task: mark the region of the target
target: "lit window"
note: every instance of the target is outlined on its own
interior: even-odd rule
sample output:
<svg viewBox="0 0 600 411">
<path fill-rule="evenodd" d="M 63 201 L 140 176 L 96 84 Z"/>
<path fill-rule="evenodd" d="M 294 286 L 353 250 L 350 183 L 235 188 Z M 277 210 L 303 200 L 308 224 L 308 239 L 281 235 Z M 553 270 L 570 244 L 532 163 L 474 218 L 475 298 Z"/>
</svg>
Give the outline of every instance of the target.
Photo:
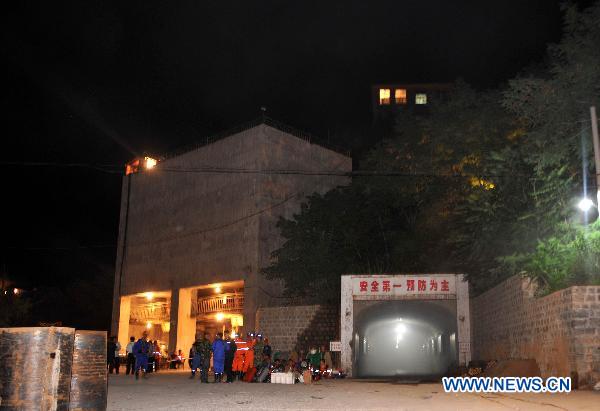
<svg viewBox="0 0 600 411">
<path fill-rule="evenodd" d="M 406 89 L 396 89 L 395 92 L 395 104 L 406 104 L 407 102 L 407 94 Z"/>
<path fill-rule="evenodd" d="M 420 105 L 428 104 L 427 103 L 427 95 L 424 93 L 417 93 L 415 96 L 415 104 Z"/>
<path fill-rule="evenodd" d="M 390 103 L 390 98 L 391 96 L 390 89 L 379 89 L 379 105 L 389 105 Z"/>
</svg>

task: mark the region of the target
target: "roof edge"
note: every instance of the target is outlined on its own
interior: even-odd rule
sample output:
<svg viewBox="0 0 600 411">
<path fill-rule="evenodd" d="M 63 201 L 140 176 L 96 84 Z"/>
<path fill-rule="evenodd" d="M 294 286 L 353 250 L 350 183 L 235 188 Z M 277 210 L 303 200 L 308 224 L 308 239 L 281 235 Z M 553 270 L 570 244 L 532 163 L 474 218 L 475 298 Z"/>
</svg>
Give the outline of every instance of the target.
<svg viewBox="0 0 600 411">
<path fill-rule="evenodd" d="M 263 124 L 271 127 L 305 141 L 310 144 L 314 144 L 342 155 L 351 158 L 350 150 L 326 143 L 322 142 L 312 134 L 295 128 L 267 116 L 262 116 L 250 121 L 230 128 L 212 135 L 208 136 L 204 139 L 187 146 L 172 151 L 162 156 L 161 159 L 164 160 L 176 157 L 194 151 L 218 141 L 258 126 Z"/>
</svg>

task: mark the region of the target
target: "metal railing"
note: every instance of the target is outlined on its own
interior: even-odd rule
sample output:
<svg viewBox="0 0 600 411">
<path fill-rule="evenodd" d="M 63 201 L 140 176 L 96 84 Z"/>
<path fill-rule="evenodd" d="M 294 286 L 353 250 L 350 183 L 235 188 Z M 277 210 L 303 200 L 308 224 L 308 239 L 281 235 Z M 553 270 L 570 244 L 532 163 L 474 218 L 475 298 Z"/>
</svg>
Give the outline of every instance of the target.
<svg viewBox="0 0 600 411">
<path fill-rule="evenodd" d="M 180 155 L 200 148 L 230 136 L 247 130 L 262 124 L 270 126 L 284 132 L 295 136 L 305 141 L 310 144 L 315 144 L 322 147 L 346 156 L 350 157 L 351 153 L 349 149 L 339 147 L 321 140 L 310 133 L 302 131 L 266 116 L 261 116 L 251 121 L 235 126 L 231 128 L 207 137 L 195 143 L 171 152 L 161 157 L 162 160 L 175 157 Z"/>
<path fill-rule="evenodd" d="M 201 314 L 206 314 L 220 312 L 238 311 L 243 309 L 244 305 L 244 293 L 231 293 L 229 294 L 221 294 L 216 296 L 204 297 L 200 297 L 196 302 L 192 304 L 192 310 L 191 315 L 194 316 Z"/>
<path fill-rule="evenodd" d="M 140 305 L 133 307 L 130 312 L 130 321 L 142 323 L 151 322 L 162 322 L 170 320 L 170 305 L 166 302 L 154 302 Z"/>
</svg>

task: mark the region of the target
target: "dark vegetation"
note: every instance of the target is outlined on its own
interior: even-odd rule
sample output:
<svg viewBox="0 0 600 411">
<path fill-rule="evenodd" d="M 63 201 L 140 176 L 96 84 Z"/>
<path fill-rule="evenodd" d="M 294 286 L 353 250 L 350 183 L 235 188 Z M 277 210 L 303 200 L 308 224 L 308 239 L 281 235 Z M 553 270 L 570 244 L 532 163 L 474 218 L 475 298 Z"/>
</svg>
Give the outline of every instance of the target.
<svg viewBox="0 0 600 411">
<path fill-rule="evenodd" d="M 560 42 L 549 46 L 545 64 L 524 71 L 499 89 L 478 92 L 460 80 L 447 100 L 431 107 L 429 115 L 420 117 L 406 112 L 398 115 L 394 137 L 379 144 L 360 159 L 360 171 L 350 186 L 338 188 L 323 195 L 312 195 L 293 219 L 279 221 L 279 227 L 286 242 L 273 256 L 273 263 L 263 270 L 268 277 L 285 279 L 288 294 L 313 293 L 324 299 L 335 300 L 338 295 L 340 275 L 346 273 L 421 272 L 462 272 L 467 274 L 475 291 L 481 291 L 514 274 L 525 274 L 538 281 L 542 294 L 576 284 L 600 284 L 600 224 L 582 225 L 580 213 L 575 206 L 586 189 L 595 201 L 594 173 L 589 107 L 600 102 L 600 3 L 582 11 L 573 6 L 565 7 L 564 33 Z"/>
</svg>

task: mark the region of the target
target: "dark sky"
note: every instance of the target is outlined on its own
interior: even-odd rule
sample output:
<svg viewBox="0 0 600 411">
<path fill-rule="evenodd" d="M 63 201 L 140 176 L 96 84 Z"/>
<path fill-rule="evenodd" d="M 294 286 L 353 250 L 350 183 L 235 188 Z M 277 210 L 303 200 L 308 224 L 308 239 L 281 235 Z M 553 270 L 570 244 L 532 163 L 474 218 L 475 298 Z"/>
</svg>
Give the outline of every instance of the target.
<svg viewBox="0 0 600 411">
<path fill-rule="evenodd" d="M 561 28 L 560 2 L 548 0 L 492 1 L 367 1 L 363 0 L 331 1 L 131 1 L 13 2 L 4 6 L 1 29 L 3 66 L 9 72 L 3 76 L 3 133 L 0 155 L 4 206 L 0 258 L 10 276 L 33 283 L 63 281 L 107 269 L 114 263 L 114 247 L 71 249 L 75 246 L 116 244 L 121 177 L 87 168 L 15 166 L 5 162 L 97 163 L 121 165 L 136 154 L 146 151 L 159 154 L 202 138 L 206 135 L 257 117 L 261 106 L 266 106 L 270 116 L 302 129 L 343 142 L 344 136 L 357 130 L 365 131 L 370 121 L 370 85 L 377 82 L 447 82 L 460 77 L 479 88 L 495 87 L 544 55 L 547 43 L 559 40 Z"/>
</svg>

